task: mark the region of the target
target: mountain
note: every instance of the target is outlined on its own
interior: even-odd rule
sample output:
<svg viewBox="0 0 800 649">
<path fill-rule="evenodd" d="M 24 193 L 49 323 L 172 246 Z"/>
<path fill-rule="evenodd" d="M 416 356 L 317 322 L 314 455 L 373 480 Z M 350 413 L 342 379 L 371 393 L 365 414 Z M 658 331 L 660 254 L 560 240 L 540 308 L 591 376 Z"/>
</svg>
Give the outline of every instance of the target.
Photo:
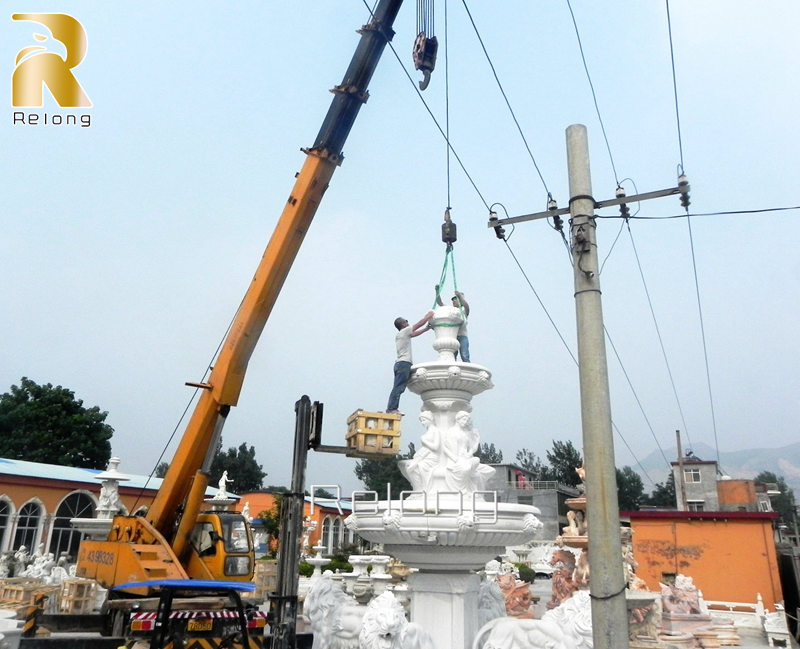
<svg viewBox="0 0 800 649">
<path fill-rule="evenodd" d="M 789 445 L 777 448 L 762 448 L 720 452 L 719 459 L 721 471 L 732 478 L 751 479 L 763 471 L 770 471 L 783 477 L 789 487 L 794 491 L 796 498 L 800 499 L 800 441 Z M 640 461 L 640 465 L 631 466 L 642 478 L 645 483 L 645 491 L 653 490 L 650 481 L 663 482 L 667 479 L 669 468 L 665 462 L 664 454 L 668 462 L 677 461 L 677 447 L 663 448 L 663 454 L 659 451 L 654 451 Z M 712 461 L 717 459 L 716 451 L 708 445 L 701 442 L 692 446 L 691 450 L 696 458 Z M 650 476 L 649 481 L 645 473 Z"/>
</svg>

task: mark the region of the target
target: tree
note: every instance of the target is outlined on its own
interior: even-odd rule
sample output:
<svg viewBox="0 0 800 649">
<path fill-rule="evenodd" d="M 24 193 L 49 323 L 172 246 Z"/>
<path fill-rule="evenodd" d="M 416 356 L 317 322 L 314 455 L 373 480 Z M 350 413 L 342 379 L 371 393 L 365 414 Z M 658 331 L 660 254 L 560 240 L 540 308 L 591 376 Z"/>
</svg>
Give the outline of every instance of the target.
<svg viewBox="0 0 800 649">
<path fill-rule="evenodd" d="M 795 511 L 794 513 L 795 501 L 794 492 L 786 483 L 783 476 L 778 476 L 774 473 L 769 471 L 762 471 L 753 479 L 757 482 L 767 484 L 774 484 L 780 493 L 770 497 L 773 510 L 780 515 L 780 519 L 783 524 L 793 525 L 794 521 Z"/>
<path fill-rule="evenodd" d="M 19 386 L 11 385 L 10 392 L 0 395 L 0 457 L 84 468 L 105 469 L 111 454 L 110 440 L 114 431 L 105 421 L 108 414 L 97 407 L 85 408 L 81 399 L 76 399 L 73 391 L 60 386 L 54 387 L 50 384 L 40 385 L 23 376 Z"/>
<path fill-rule="evenodd" d="M 267 535 L 269 540 L 267 544 L 270 548 L 278 542 L 280 533 L 280 515 L 282 504 L 282 495 L 276 493 L 272 507 L 257 514 L 256 518 L 261 520 L 261 526 Z"/>
<path fill-rule="evenodd" d="M 630 466 L 626 466 L 621 469 L 616 469 L 616 474 L 618 494 L 618 503 L 620 511 L 635 511 L 639 509 L 644 495 L 644 486 L 641 478 Z"/>
<path fill-rule="evenodd" d="M 362 459 L 357 462 L 355 468 L 355 475 L 360 480 L 367 490 L 376 491 L 382 499 L 387 499 L 387 484 L 390 485 L 392 498 L 398 497 L 401 491 L 411 490 L 412 486 L 401 472 L 398 464 L 399 460 L 412 458 L 415 452 L 414 444 L 410 442 L 408 454 L 376 459 Z"/>
<path fill-rule="evenodd" d="M 501 449 L 496 449 L 494 444 L 480 443 L 474 455 L 479 458 L 480 462 L 484 464 L 501 464 L 503 461 L 503 455 Z"/>
<path fill-rule="evenodd" d="M 553 473 L 549 466 L 544 463 L 535 453 L 525 448 L 523 448 L 516 453 L 515 462 L 519 467 L 532 474 L 533 479 L 540 481 L 555 480 Z"/>
<path fill-rule="evenodd" d="M 233 480 L 231 484 L 231 490 L 236 493 L 243 493 L 260 489 L 267 474 L 257 462 L 255 458 L 255 450 L 252 445 L 248 448 L 247 443 L 243 443 L 237 448 L 231 447 L 224 453 L 219 449 L 214 457 L 209 471 L 211 484 L 216 484 L 220 479 L 224 471 L 228 471 L 228 477 Z"/>
<path fill-rule="evenodd" d="M 657 483 L 649 496 L 643 496 L 640 503 L 655 507 L 673 509 L 677 509 L 677 501 L 674 474 L 670 472 L 665 483 Z"/>
<path fill-rule="evenodd" d="M 157 478 L 165 478 L 168 468 L 169 470 L 170 463 L 165 461 L 161 461 L 157 466 L 154 472 L 154 476 Z"/>
<path fill-rule="evenodd" d="M 553 476 L 552 479 L 567 485 L 575 487 L 579 485 L 581 481 L 576 471 L 579 468 L 583 465 L 583 459 L 580 452 L 575 448 L 571 441 L 563 442 L 554 440 L 552 451 L 546 451 L 547 459 L 551 467 Z"/>
</svg>

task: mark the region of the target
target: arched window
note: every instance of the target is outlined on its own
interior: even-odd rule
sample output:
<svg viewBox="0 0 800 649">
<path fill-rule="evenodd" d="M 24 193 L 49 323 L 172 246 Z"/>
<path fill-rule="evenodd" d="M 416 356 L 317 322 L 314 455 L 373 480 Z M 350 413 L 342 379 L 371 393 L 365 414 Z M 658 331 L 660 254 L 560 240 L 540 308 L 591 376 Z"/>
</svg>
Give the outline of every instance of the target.
<svg viewBox="0 0 800 649">
<path fill-rule="evenodd" d="M 68 555 L 69 560 L 72 564 L 77 560 L 78 550 L 83 534 L 71 526 L 70 519 L 75 518 L 93 518 L 95 507 L 93 499 L 87 494 L 80 492 L 73 492 L 62 501 L 55 513 L 50 541 L 49 550 L 57 560 L 64 554 Z"/>
<path fill-rule="evenodd" d="M 333 548 L 337 549 L 341 548 L 342 544 L 342 520 L 338 517 L 334 519 L 332 530 L 332 544 Z"/>
<path fill-rule="evenodd" d="M 18 549 L 23 545 L 32 553 L 36 548 L 37 542 L 40 536 L 39 530 L 39 526 L 42 514 L 42 509 L 40 504 L 36 502 L 28 502 L 20 509 L 17 520 L 17 526 L 12 549 Z"/>
<path fill-rule="evenodd" d="M 323 521 L 322 528 L 321 542 L 325 549 L 324 551 L 328 554 L 332 554 L 332 541 L 331 534 L 332 528 L 331 521 L 330 517 L 326 516 Z"/>
<path fill-rule="evenodd" d="M 0 501 L 0 552 L 8 550 L 7 543 L 8 530 L 10 529 L 10 524 L 12 509 L 10 502 L 3 497 Z"/>
</svg>

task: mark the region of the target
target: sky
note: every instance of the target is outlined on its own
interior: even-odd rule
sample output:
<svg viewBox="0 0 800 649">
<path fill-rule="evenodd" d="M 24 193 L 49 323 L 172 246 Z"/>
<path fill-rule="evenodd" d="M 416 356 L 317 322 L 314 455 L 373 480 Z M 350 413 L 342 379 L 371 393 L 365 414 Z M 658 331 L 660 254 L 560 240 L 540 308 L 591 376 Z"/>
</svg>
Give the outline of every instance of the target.
<svg viewBox="0 0 800 649">
<path fill-rule="evenodd" d="M 577 368 L 564 344 L 576 353 L 573 272 L 563 240 L 543 219 L 507 227 L 508 246 L 485 227 L 490 204 L 503 217 L 543 211 L 549 191 L 561 207 L 568 204 L 565 131 L 570 124 L 587 125 L 595 200 L 611 199 L 620 181 L 629 195 L 674 187 L 681 167 L 691 183 L 691 218 L 650 219 L 686 215 L 675 196 L 631 205 L 633 220 L 598 219 L 597 232 L 608 356 L 616 465 L 633 465 L 648 454 L 673 448 L 678 428 L 685 448 L 702 441 L 722 451 L 784 446 L 799 440 L 797 255 L 794 246 L 798 210 L 759 211 L 797 205 L 800 51 L 795 34 L 800 4 L 781 0 L 765 5 L 737 0 L 669 3 L 678 103 L 676 114 L 666 4 L 636 0 L 571 1 L 592 86 L 590 86 L 567 2 L 478 2 L 466 5 L 451 1 L 435 5 L 440 58 L 422 102 L 413 82 L 422 77 L 411 65 L 416 2 L 401 7 L 393 43 L 403 67 L 387 48 L 344 150 L 345 160 L 337 170 L 251 360 L 243 391 L 223 430 L 223 446 L 252 445 L 271 485 L 290 483 L 295 402 L 304 394 L 325 404 L 324 444 L 343 444 L 347 417 L 354 409 L 384 410 L 392 381 L 395 317 L 417 320 L 430 308 L 445 256 L 439 231 L 446 206 L 457 224 L 456 281 L 470 303 L 471 360 L 490 369 L 495 388 L 473 400 L 475 427 L 510 460 L 524 447 L 543 457 L 556 439 L 582 446 Z M 0 392 L 26 378 L 69 388 L 86 404 L 106 410 L 122 472 L 145 473 L 173 453 L 193 391 L 184 382 L 202 379 L 250 280 L 310 145 L 353 53 L 369 11 L 357 0 L 125 3 L 70 0 L 30 4 L 13 0 L 0 24 L 0 47 L 7 84 L 0 164 L 3 194 L 0 264 L 5 306 L 0 317 Z M 64 12 L 78 19 L 87 33 L 88 53 L 73 72 L 92 102 L 91 108 L 61 108 L 46 89 L 42 108 L 13 109 L 10 90 L 16 55 L 44 28 L 11 19 L 12 12 Z M 358 489 L 352 458 L 311 453 L 307 482 Z M 13 112 L 90 115 L 90 127 L 14 123 Z M 403 443 L 419 441 L 419 397 L 405 392 Z M 413 340 L 415 361 L 434 360 L 429 333 Z M 481 40 L 522 132 L 522 140 L 484 53 Z M 445 141 L 430 112 L 446 130 L 458 159 L 448 158 Z M 646 476 L 645 490 L 667 478 L 666 460 L 661 473 Z M 597 214 L 619 216 L 614 207 Z"/>
</svg>

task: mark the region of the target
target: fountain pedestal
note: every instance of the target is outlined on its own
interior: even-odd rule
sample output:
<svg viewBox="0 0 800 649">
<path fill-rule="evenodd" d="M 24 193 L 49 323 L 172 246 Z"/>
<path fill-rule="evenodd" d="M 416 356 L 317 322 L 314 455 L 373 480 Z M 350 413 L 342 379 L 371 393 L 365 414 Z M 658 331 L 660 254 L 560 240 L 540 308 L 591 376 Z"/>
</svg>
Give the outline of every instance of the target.
<svg viewBox="0 0 800 649">
<path fill-rule="evenodd" d="M 456 361 L 453 354 L 458 348 L 456 333 L 462 317 L 458 309 L 451 307 L 438 307 L 431 321 L 436 337 L 433 346 L 438 355 L 438 360 L 415 365 L 407 388 L 422 398 L 420 421 L 425 429 L 414 457 L 400 462 L 400 469 L 412 485 L 413 491 L 390 501 L 355 501 L 353 513 L 346 521 L 347 526 L 369 541 L 382 544 L 386 552 L 419 571 L 409 576 L 411 621 L 419 624 L 431 635 L 435 647 L 458 649 L 470 647 L 478 629 L 478 592 L 480 580 L 474 571 L 482 568 L 488 560 L 504 552 L 507 546 L 520 545 L 530 541 L 541 526 L 537 507 L 497 502 L 497 494 L 484 489 L 495 469 L 481 463 L 475 454 L 480 442 L 478 431 L 473 427 L 471 401 L 474 396 L 492 387 L 490 371 L 481 365 Z"/>
</svg>

